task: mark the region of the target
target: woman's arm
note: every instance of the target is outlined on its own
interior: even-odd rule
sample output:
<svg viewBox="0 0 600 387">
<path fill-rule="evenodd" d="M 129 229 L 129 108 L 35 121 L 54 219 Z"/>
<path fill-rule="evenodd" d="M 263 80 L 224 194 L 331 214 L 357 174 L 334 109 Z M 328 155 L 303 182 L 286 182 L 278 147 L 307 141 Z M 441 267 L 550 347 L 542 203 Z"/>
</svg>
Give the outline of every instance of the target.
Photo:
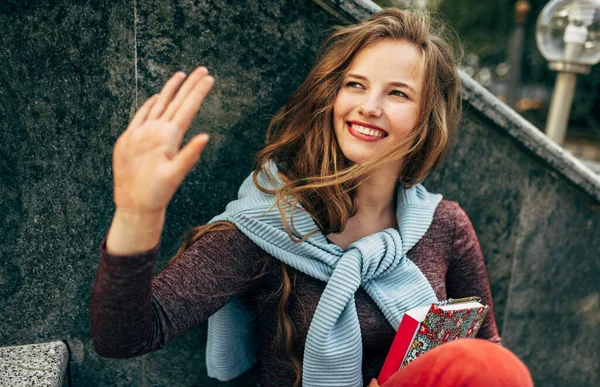
<svg viewBox="0 0 600 387">
<path fill-rule="evenodd" d="M 263 268 L 267 256 L 262 250 L 238 230 L 209 232 L 185 251 L 181 257 L 171 263 L 152 280 L 152 269 L 158 256 L 159 246 L 144 253 L 127 256 L 109 254 L 106 249 L 106 237 L 101 243 L 101 259 L 92 295 L 91 323 L 94 348 L 101 356 L 121 358 L 138 356 L 160 348 L 178 336 L 204 321 L 221 307 L 234 295 L 240 293 Z"/>
<path fill-rule="evenodd" d="M 489 312 L 477 336 L 497 343 L 501 343 L 495 320 L 493 302 L 487 273 L 479 242 L 467 214 L 456 203 L 455 233 L 453 251 L 447 276 L 447 292 L 448 298 L 457 298 L 469 296 L 480 296 L 483 304 L 489 305 Z"/>
<path fill-rule="evenodd" d="M 195 115 L 214 83 L 214 79 L 205 67 L 198 67 L 188 76 L 180 72 L 171 77 L 159 94 L 148 99 L 137 112 L 127 128 L 116 141 L 112 157 L 114 188 L 115 216 L 107 237 L 101 244 L 101 261 L 92 298 L 92 332 L 95 347 L 99 353 L 107 356 L 128 357 L 141 354 L 166 344 L 174 331 L 163 328 L 167 323 L 174 327 L 187 326 L 193 321 L 203 321 L 209 308 L 202 308 L 193 315 L 169 316 L 168 302 L 161 302 L 160 297 L 152 295 L 161 293 L 161 285 L 157 285 L 153 292 L 151 285 L 152 269 L 158 255 L 158 246 L 164 223 L 164 215 L 169 202 L 187 174 L 198 161 L 208 141 L 208 134 L 197 135 L 181 148 L 183 139 Z M 203 267 L 201 259 L 189 252 L 184 260 L 193 259 L 197 263 L 196 271 L 187 274 L 181 270 L 174 270 L 180 278 L 172 291 L 186 292 L 198 284 L 189 280 L 197 276 L 201 287 L 211 274 L 210 259 L 205 255 L 213 252 L 209 249 L 206 254 L 198 254 L 208 262 Z M 168 321 L 172 316 L 184 321 Z M 221 243 L 223 252 L 227 243 Z"/>
</svg>

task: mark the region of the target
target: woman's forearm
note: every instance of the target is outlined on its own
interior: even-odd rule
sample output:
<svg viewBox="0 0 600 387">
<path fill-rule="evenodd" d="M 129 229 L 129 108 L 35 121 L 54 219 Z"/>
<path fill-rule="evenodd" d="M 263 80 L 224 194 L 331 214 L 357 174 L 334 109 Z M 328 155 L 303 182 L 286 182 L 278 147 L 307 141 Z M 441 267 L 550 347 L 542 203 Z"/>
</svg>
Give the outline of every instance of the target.
<svg viewBox="0 0 600 387">
<path fill-rule="evenodd" d="M 91 322 L 93 343 L 96 350 L 101 356 L 122 358 L 136 356 L 151 351 L 153 347 L 161 344 L 150 343 L 153 329 L 152 314 L 152 271 L 158 255 L 158 246 L 143 254 L 126 256 L 108 254 L 105 242 L 101 246 L 101 259 L 92 295 Z"/>
</svg>

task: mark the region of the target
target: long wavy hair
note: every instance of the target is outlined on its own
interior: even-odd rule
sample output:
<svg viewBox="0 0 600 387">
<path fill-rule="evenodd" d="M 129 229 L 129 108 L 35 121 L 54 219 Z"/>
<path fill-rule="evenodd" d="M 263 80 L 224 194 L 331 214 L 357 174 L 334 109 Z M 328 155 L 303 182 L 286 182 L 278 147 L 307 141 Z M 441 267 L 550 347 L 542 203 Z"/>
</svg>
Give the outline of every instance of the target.
<svg viewBox="0 0 600 387">
<path fill-rule="evenodd" d="M 303 237 L 293 229 L 293 219 L 286 219 L 298 205 L 311 215 L 323 234 L 343 232 L 348 219 L 356 213 L 356 187 L 368 178 L 372 172 L 390 163 L 405 159 L 397 183 L 409 188 L 423 181 L 427 175 L 441 163 L 454 137 L 461 111 L 460 81 L 454 49 L 447 41 L 449 34 L 443 25 L 434 23 L 427 13 L 385 9 L 359 24 L 334 28 L 332 34 L 325 40 L 313 69 L 285 106 L 280 109 L 269 124 L 265 146 L 258 152 L 253 176 L 258 188 L 275 196 L 277 205 L 291 239 L 301 241 Z M 366 47 L 383 40 L 405 41 L 415 46 L 422 56 L 423 80 L 417 125 L 401 144 L 360 164 L 353 163 L 344 156 L 337 142 L 332 122 L 334 102 L 356 54 Z M 294 294 L 295 273 L 291 279 L 285 264 L 281 263 L 282 283 L 276 294 L 280 297 L 279 303 L 277 344 L 287 357 L 296 375 L 295 386 L 300 384 L 302 365 L 293 351 L 294 326 L 287 312 L 289 298 Z M 207 232 L 234 229 L 232 224 L 222 222 L 194 227 L 187 233 L 175 259 Z M 267 161 L 276 162 L 283 185 L 274 191 L 260 186 L 257 177 L 260 172 L 269 176 Z"/>
</svg>

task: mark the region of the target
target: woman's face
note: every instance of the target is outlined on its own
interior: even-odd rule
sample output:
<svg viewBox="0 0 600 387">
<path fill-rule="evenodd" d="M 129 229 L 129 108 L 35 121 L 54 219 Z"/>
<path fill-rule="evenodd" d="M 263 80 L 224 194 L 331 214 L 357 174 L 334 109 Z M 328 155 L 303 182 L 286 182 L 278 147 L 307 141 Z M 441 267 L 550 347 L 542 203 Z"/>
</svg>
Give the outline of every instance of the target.
<svg viewBox="0 0 600 387">
<path fill-rule="evenodd" d="M 398 145 L 416 126 L 422 87 L 421 54 L 413 45 L 405 41 L 391 40 L 381 40 L 359 51 L 351 63 L 348 73 L 335 100 L 333 110 L 333 124 L 338 143 L 344 155 L 355 163 L 363 162 L 382 151 Z"/>
</svg>

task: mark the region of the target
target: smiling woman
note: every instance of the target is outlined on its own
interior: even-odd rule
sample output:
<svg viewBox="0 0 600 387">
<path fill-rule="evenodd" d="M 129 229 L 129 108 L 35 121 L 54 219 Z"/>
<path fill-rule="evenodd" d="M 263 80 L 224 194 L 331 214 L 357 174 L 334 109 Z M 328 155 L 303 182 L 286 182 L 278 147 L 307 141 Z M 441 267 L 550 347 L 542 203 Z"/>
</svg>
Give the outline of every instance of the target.
<svg viewBox="0 0 600 387">
<path fill-rule="evenodd" d="M 477 295 L 490 309 L 477 337 L 500 344 L 493 311 L 493 303 L 481 250 L 468 217 L 457 204 L 427 191 L 420 183 L 440 163 L 457 124 L 460 84 L 455 57 L 449 44 L 431 28 L 429 17 L 387 8 L 359 25 L 338 28 L 327 41 L 311 73 L 271 122 L 265 147 L 258 153 L 255 170 L 240 187 L 238 198 L 208 224 L 193 228 L 166 269 L 152 280 L 152 269 L 157 256 L 168 203 L 209 140 L 201 134 L 179 149 L 186 130 L 215 81 L 202 66 L 187 77 L 176 73 L 159 94 L 146 101 L 115 145 L 113 161 L 116 213 L 106 239 L 101 242 L 101 259 L 92 299 L 92 332 L 95 351 L 109 357 L 132 357 L 155 350 L 208 319 L 207 368 L 209 376 L 226 381 L 238 376 L 258 362 L 263 386 L 360 386 L 378 374 L 402 317 L 410 309 L 440 300 Z M 531 386 L 528 370 L 509 351 L 489 349 L 500 347 L 474 340 L 459 346 L 444 345 L 396 373 L 385 385 L 482 385 L 481 378 L 471 378 L 474 371 L 484 372 L 485 385 L 500 385 L 502 374 L 513 375 L 510 386 Z"/>
<path fill-rule="evenodd" d="M 407 147 L 406 140 L 417 124 L 423 75 L 422 63 L 422 55 L 412 44 L 402 40 L 387 39 L 376 43 L 360 51 L 354 59 L 342 87 L 336 96 L 333 112 L 333 123 L 337 141 L 344 155 L 354 163 L 360 163 L 373 158 L 377 153 L 389 148 L 401 152 L 401 146 Z M 389 166 L 395 170 L 395 175 L 399 176 L 402 165 L 402 158 Z"/>
</svg>

